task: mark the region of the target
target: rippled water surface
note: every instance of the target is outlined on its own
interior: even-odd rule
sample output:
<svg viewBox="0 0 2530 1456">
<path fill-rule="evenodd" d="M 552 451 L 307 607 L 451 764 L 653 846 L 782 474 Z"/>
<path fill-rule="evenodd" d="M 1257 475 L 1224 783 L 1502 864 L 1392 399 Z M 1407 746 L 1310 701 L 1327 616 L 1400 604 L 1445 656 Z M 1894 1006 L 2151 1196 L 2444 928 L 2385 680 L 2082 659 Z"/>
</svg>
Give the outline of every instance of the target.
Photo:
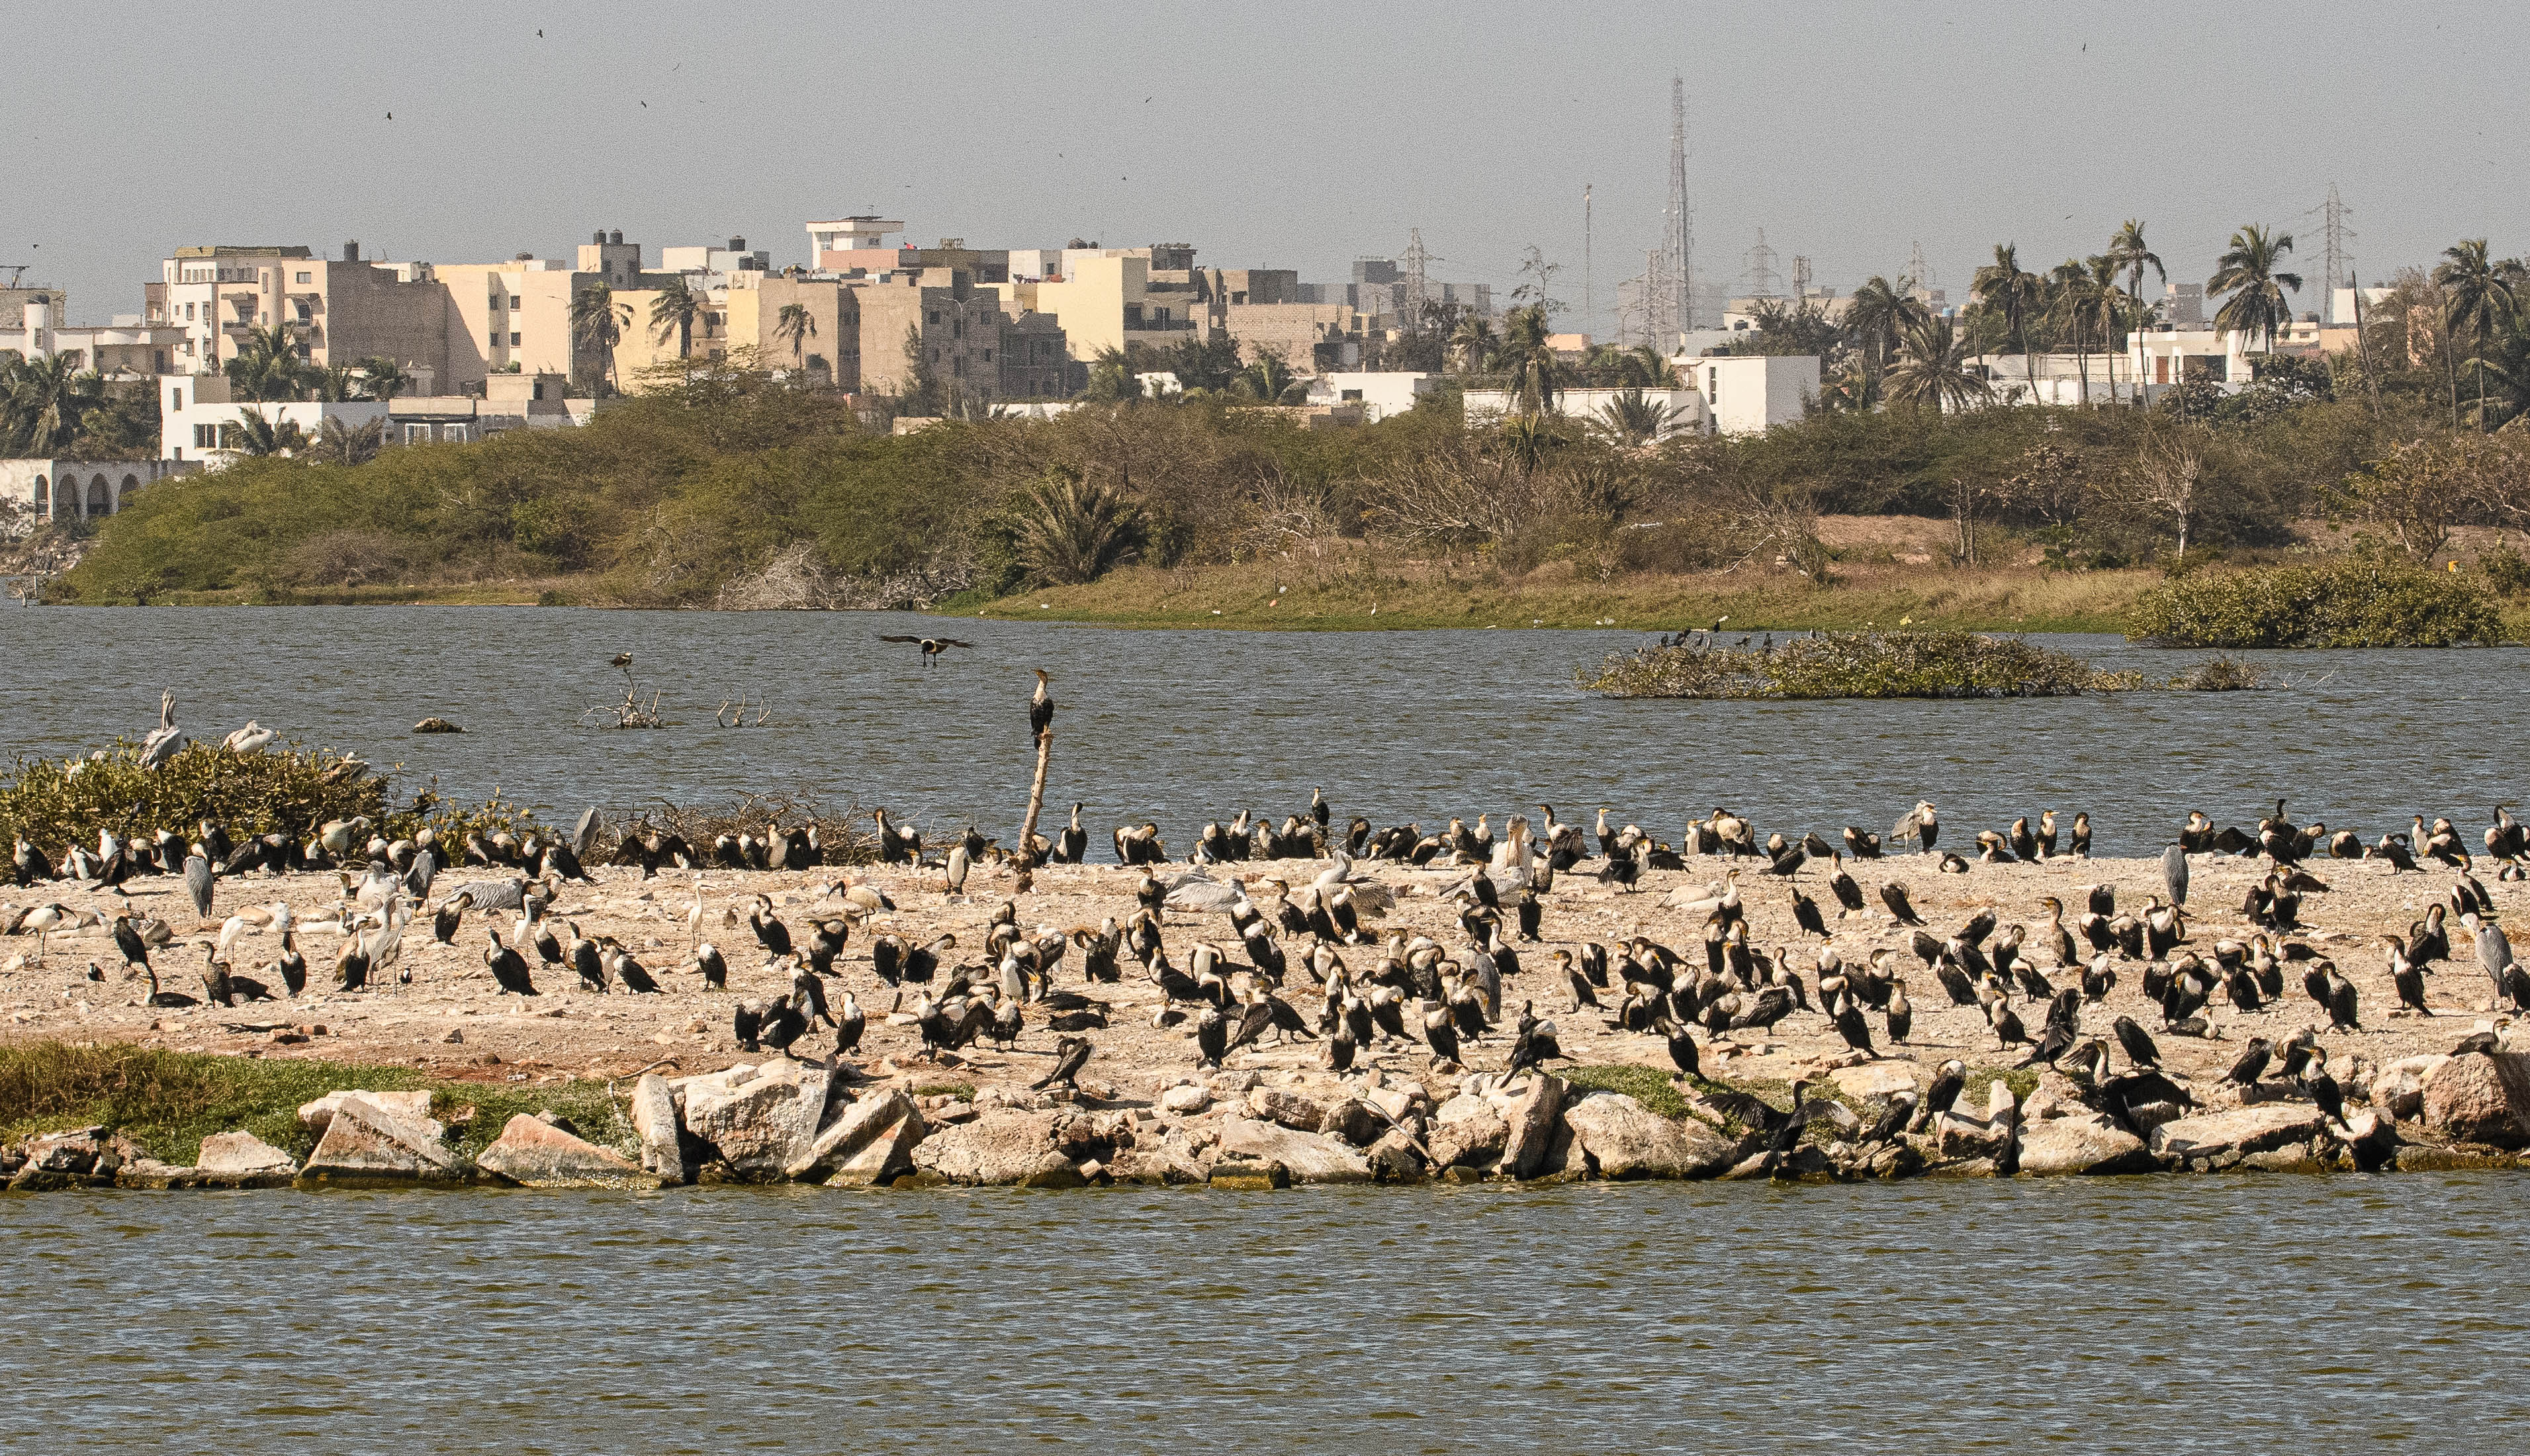
<svg viewBox="0 0 2530 1456">
<path fill-rule="evenodd" d="M 2233 1176 L 1770 1190 L 1742 1185 L 1621 1185 L 1543 1190 L 893 1194 L 702 1189 L 650 1197 L 547 1193 L 56 1195 L 0 1200 L 10 1291 L 0 1306 L 0 1445 L 27 1450 L 676 1452 L 1030 1449 L 1344 1451 L 2342 1451 L 2371 1447 L 2513 1453 L 2530 1424 L 2530 1330 L 2516 1276 L 2530 1222 L 2517 1177 L 2486 1175 Z"/>
<path fill-rule="evenodd" d="M 1205 816 L 1298 810 L 1321 784 L 1340 812 L 1426 823 L 1551 801 L 1568 818 L 1604 803 L 1669 837 L 1686 817 L 1725 803 L 1770 827 L 1884 826 L 1924 794 L 1957 826 L 1999 825 L 2047 806 L 2092 812 L 2102 852 L 2155 851 L 2187 807 L 2245 824 L 2284 794 L 2294 815 L 2380 832 L 2420 812 L 2482 826 L 2492 803 L 2520 795 L 2518 727 L 2530 702 L 2530 651 L 2254 653 L 2294 683 L 2290 692 L 1973 702 L 1708 703 L 1599 700 L 1570 686 L 1575 662 L 1645 642 L 1641 634 L 1495 631 L 1349 634 L 1133 631 L 891 615 L 635 613 L 525 608 L 0 609 L 0 753 L 67 755 L 153 727 L 160 686 L 178 686 L 185 726 L 216 738 L 248 719 L 402 768 L 400 789 L 436 777 L 453 798 L 502 792 L 556 812 L 810 787 L 951 828 L 971 818 L 1008 836 L 1023 804 L 1030 759 L 1024 716 L 1032 666 L 1050 669 L 1063 706 L 1051 800 L 1084 800 L 1095 845 L 1125 816 L 1156 816 L 1181 853 Z M 664 692 L 669 730 L 594 733 L 572 726 L 582 709 L 624 693 L 608 659 L 625 649 Z M 2047 639 L 2102 663 L 2166 675 L 2207 654 L 2135 649 L 2113 638 Z M 888 633 L 959 633 L 977 644 L 925 672 L 912 648 L 875 641 Z M 713 707 L 743 694 L 772 707 L 764 728 L 716 729 Z M 459 721 L 463 737 L 413 737 L 410 726 L 429 713 Z"/>
</svg>

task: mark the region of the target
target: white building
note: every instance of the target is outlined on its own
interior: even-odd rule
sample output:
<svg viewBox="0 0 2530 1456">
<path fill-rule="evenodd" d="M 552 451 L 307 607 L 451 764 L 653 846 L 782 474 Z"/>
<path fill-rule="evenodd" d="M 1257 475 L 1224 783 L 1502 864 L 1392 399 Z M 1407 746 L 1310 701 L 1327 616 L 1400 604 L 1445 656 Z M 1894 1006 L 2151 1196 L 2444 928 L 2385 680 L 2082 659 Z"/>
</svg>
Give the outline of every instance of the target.
<svg viewBox="0 0 2530 1456">
<path fill-rule="evenodd" d="M 88 519 L 117 513 L 130 497 L 148 483 L 197 468 L 171 461 L 86 461 L 28 458 L 0 460 L 0 535 L 19 534 L 38 521 Z"/>
<path fill-rule="evenodd" d="M 108 378 L 138 379 L 169 370 L 186 333 L 180 328 L 146 324 L 137 315 L 117 315 L 111 324 L 76 326 L 57 323 L 54 303 L 40 294 L 26 301 L 16 329 L 0 329 L 0 352 L 13 352 L 31 361 L 62 355 L 83 371 L 94 371 Z"/>
<path fill-rule="evenodd" d="M 1703 399 L 1708 416 L 1707 432 L 1736 435 L 1762 432 L 1773 426 L 1801 420 L 1821 392 L 1820 360 L 1814 356 L 1718 356 L 1694 357 L 1680 355 L 1671 360 L 1680 378 Z"/>
<path fill-rule="evenodd" d="M 566 380 L 559 374 L 496 374 L 485 380 L 486 396 L 400 396 L 391 401 L 255 402 L 233 399 L 223 376 L 169 376 L 159 379 L 163 460 L 221 468 L 240 457 L 240 436 L 249 410 L 276 425 L 295 424 L 311 443 L 319 440 L 329 420 L 354 432 L 384 420 L 383 443 L 389 446 L 471 442 L 512 429 L 565 427 L 585 423 L 594 406 L 591 400 L 566 397 Z"/>
<path fill-rule="evenodd" d="M 1409 371 L 1343 371 L 1318 375 L 1308 380 L 1307 403 L 1313 407 L 1358 405 L 1365 422 L 1376 422 L 1391 416 L 1408 412 L 1438 387 L 1438 375 Z"/>
<path fill-rule="evenodd" d="M 1710 417 L 1703 397 L 1693 389 L 1654 389 L 1576 388 L 1558 391 L 1552 400 L 1552 412 L 1563 418 L 1601 424 L 1610 420 L 1615 400 L 1635 392 L 1668 410 L 1665 422 L 1657 438 L 1666 439 L 1684 434 L 1702 434 L 1711 432 Z M 1463 416 L 1470 426 L 1498 423 L 1513 413 L 1513 393 L 1498 389 L 1470 389 L 1463 393 Z"/>
</svg>

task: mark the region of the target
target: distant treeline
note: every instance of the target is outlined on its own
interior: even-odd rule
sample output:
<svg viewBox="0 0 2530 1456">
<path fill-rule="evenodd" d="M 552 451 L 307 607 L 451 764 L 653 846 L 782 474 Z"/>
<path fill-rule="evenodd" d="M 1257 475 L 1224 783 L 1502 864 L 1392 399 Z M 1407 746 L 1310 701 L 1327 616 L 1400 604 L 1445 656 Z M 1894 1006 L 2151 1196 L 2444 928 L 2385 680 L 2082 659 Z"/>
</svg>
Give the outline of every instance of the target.
<svg viewBox="0 0 2530 1456">
<path fill-rule="evenodd" d="M 1052 420 L 954 420 L 899 436 L 864 422 L 847 401 L 742 368 L 699 373 L 609 406 L 585 428 L 514 432 L 477 443 L 394 449 L 349 464 L 324 452 L 245 460 L 226 470 L 155 485 L 100 527 L 92 551 L 53 591 L 79 602 L 162 600 L 175 593 L 230 593 L 251 600 L 322 599 L 380 588 L 550 579 L 565 599 L 615 604 L 766 606 L 926 604 L 1090 579 L 1126 562 L 1171 565 L 1328 559 L 1364 540 L 1406 554 L 1488 562 L 1511 574 L 1568 558 L 1597 576 L 1752 566 L 1829 581 L 1837 565 L 1816 532 L 1819 515 L 1901 514 L 1947 520 L 1958 562 L 1996 561 L 2003 537 L 2039 541 L 2065 568 L 2169 560 L 2177 552 L 2281 545 L 2297 519 L 2344 516 L 2420 560 L 2443 547 L 2451 524 L 2530 522 L 2530 436 L 2453 429 L 2428 400 L 2334 398 L 2324 371 L 2227 402 L 2176 394 L 2162 407 L 1833 411 L 1746 439 L 1658 439 L 1664 422 L 1645 398 L 1589 420 L 1549 414 L 1469 429 L 1453 391 L 1377 425 L 1309 429 L 1297 414 L 1230 401 L 1092 403 Z"/>
</svg>

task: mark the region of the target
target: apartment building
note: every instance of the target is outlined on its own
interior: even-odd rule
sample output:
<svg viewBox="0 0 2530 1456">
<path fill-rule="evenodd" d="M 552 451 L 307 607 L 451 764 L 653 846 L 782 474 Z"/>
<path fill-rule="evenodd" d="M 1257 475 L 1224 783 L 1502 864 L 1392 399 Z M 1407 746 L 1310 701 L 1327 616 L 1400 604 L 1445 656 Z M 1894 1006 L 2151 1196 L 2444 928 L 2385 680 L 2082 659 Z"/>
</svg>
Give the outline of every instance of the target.
<svg viewBox="0 0 2530 1456">
<path fill-rule="evenodd" d="M 167 326 L 145 324 L 138 314 L 119 315 L 108 325 L 66 325 L 59 322 L 58 307 L 39 291 L 17 303 L 14 322 L 0 314 L 0 354 L 13 353 L 29 360 L 63 356 L 79 370 L 96 372 L 110 379 L 138 379 L 169 370 L 182 339 L 182 330 Z"/>
<path fill-rule="evenodd" d="M 859 304 L 860 388 L 873 392 L 900 392 L 909 387 L 918 364 L 943 385 L 969 397 L 998 397 L 1001 393 L 1003 315 L 1001 295 L 991 288 L 978 288 L 969 275 L 950 269 L 928 269 L 917 272 L 892 272 L 851 284 Z"/>
<path fill-rule="evenodd" d="M 861 293 L 841 279 L 763 273 L 735 275 L 717 307 L 725 315 L 723 334 L 728 349 L 751 349 L 762 366 L 787 374 L 797 372 L 813 385 L 857 391 L 861 382 Z M 795 307 L 804 310 L 805 326 L 795 339 L 784 327 L 785 311 Z"/>
<path fill-rule="evenodd" d="M 163 261 L 160 280 L 145 287 L 146 325 L 167 325 L 176 330 L 170 362 L 174 373 L 215 373 L 239 354 L 249 329 L 288 326 L 303 360 L 319 365 L 346 364 L 373 356 L 442 372 L 448 365 L 451 320 L 444 294 L 427 264 L 363 261 L 356 242 L 346 244 L 341 260 L 318 258 L 304 246 L 212 245 L 181 248 Z"/>
</svg>

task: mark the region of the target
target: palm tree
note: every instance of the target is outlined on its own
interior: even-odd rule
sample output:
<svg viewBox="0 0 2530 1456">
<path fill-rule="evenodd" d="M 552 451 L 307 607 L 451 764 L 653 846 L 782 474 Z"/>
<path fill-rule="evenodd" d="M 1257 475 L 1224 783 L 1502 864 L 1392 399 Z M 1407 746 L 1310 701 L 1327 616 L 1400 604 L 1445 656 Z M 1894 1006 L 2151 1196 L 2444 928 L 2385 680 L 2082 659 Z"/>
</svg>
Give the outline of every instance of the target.
<svg viewBox="0 0 2530 1456">
<path fill-rule="evenodd" d="M 1128 402 L 1138 397 L 1138 386 L 1128 358 L 1123 350 L 1111 345 L 1104 347 L 1094 359 L 1088 371 L 1087 397 L 1093 401 L 1114 403 Z"/>
<path fill-rule="evenodd" d="M 1622 356 L 1620 374 L 1628 387 L 1674 389 L 1683 387 L 1674 363 L 1650 343 L 1636 345 Z"/>
<path fill-rule="evenodd" d="M 2118 338 L 2130 321 L 2128 296 L 2119 290 L 2116 281 L 2119 265 L 2115 257 L 2103 253 L 2084 260 L 2085 277 L 2080 289 L 2080 326 L 2095 331 L 2108 362 L 2109 385 L 2113 401 L 2116 397 L 2116 361 L 2121 351 Z"/>
<path fill-rule="evenodd" d="M 1655 442 L 1670 430 L 1673 411 L 1666 402 L 1650 398 L 1640 387 L 1621 392 L 1603 407 L 1592 425 L 1622 445 L 1638 446 Z"/>
<path fill-rule="evenodd" d="M 1305 386 L 1297 381 L 1282 358 L 1271 352 L 1260 352 L 1259 356 L 1234 377 L 1231 388 L 1241 395 L 1264 404 L 1294 403 L 1293 394 L 1305 395 Z"/>
<path fill-rule="evenodd" d="M 798 302 L 782 306 L 779 311 L 773 337 L 778 341 L 788 341 L 795 360 L 795 371 L 800 367 L 804 341 L 817 336 L 817 325 L 808 308 Z"/>
<path fill-rule="evenodd" d="M 1559 364 L 1549 341 L 1551 327 L 1546 307 L 1542 303 L 1514 310 L 1508 316 L 1502 354 L 1512 377 L 1511 385 L 1517 413 L 1532 416 L 1552 409 L 1559 382 Z"/>
<path fill-rule="evenodd" d="M 2087 342 L 2090 273 L 2080 259 L 2069 258 L 2051 269 L 2048 279 L 2051 309 L 2058 326 L 2070 336 L 2076 355 L 2079 379 L 2079 403 L 2088 408 Z"/>
<path fill-rule="evenodd" d="M 289 323 L 285 322 L 265 328 L 248 324 L 247 337 L 238 354 L 223 368 L 234 386 L 247 392 L 253 401 L 294 400 L 320 375 L 301 357 Z"/>
<path fill-rule="evenodd" d="M 67 356 L 55 354 L 31 360 L 10 357 L 0 368 L 0 437 L 10 452 L 44 457 L 66 452 L 80 436 L 85 415 L 103 402 L 102 378 L 97 373 L 81 370 Z"/>
<path fill-rule="evenodd" d="M 1461 372 L 1486 372 L 1491 368 L 1499 346 L 1499 340 L 1488 321 L 1480 316 L 1469 314 L 1460 320 L 1451 336 L 1450 351 Z"/>
<path fill-rule="evenodd" d="M 1875 275 L 1853 292 L 1843 321 L 1858 345 L 1867 346 L 1871 369 L 1875 376 L 1885 370 L 1890 357 L 1898 350 L 1903 332 L 1929 316 L 1925 305 L 1912 296 L 1912 280 L 1901 280 L 1903 286 L 1891 284 L 1884 276 Z"/>
<path fill-rule="evenodd" d="M 329 364 L 313 375 L 313 386 L 316 399 L 325 402 L 344 402 L 358 397 L 359 382 L 353 367 L 346 364 Z"/>
<path fill-rule="evenodd" d="M 2216 327 L 2244 336 L 2262 332 L 2268 354 L 2273 354 L 2276 331 L 2290 321 L 2290 307 L 2283 294 L 2286 289 L 2297 292 L 2303 283 L 2300 275 L 2280 271 L 2279 266 L 2295 246 L 2290 234 L 2279 234 L 2251 223 L 2233 234 L 2228 248 L 2218 259 L 2217 271 L 2208 282 L 2209 293 L 2231 295 L 2216 312 Z"/>
<path fill-rule="evenodd" d="M 294 421 L 285 420 L 275 421 L 257 409 L 241 409 L 237 434 L 238 448 L 247 456 L 261 457 L 295 454 L 308 443 L 302 427 Z"/>
<path fill-rule="evenodd" d="M 611 286 L 602 282 L 583 286 L 574 295 L 570 321 L 577 352 L 599 356 L 601 378 L 615 383 L 616 366 L 615 354 L 627 328 L 634 321 L 632 306 L 616 302 Z"/>
<path fill-rule="evenodd" d="M 1989 308 L 2002 313 L 2010 337 L 2018 340 L 2023 354 L 2031 399 L 2035 400 L 2034 361 L 2026 335 L 2026 320 L 2042 302 L 2043 288 L 2039 276 L 2018 268 L 2015 244 L 1996 245 L 1993 263 L 1978 268 L 1972 280 L 1972 292 Z"/>
<path fill-rule="evenodd" d="M 1064 476 L 1050 476 L 1025 490 L 1007 516 L 1013 560 L 1023 570 L 1030 585 L 1080 585 L 1095 580 L 1111 569 L 1136 559 L 1148 533 L 1141 509 L 1112 487 Z"/>
<path fill-rule="evenodd" d="M 2121 271 L 2127 274 L 2134 326 L 2140 327 L 2148 314 L 2140 295 L 2141 278 L 2145 269 L 2150 268 L 2157 277 L 2166 283 L 2167 277 L 2162 261 L 2150 249 L 2144 237 L 2144 225 L 2139 219 L 2128 219 L 2112 238 L 2104 256 L 2110 264 L 2112 274 Z"/>
<path fill-rule="evenodd" d="M 321 422 L 317 442 L 322 455 L 329 460 L 347 466 L 362 464 L 375 459 L 383 445 L 386 421 L 382 419 L 372 420 L 357 427 L 347 426 L 339 417 L 327 416 Z"/>
<path fill-rule="evenodd" d="M 707 299 L 689 287 L 683 275 L 672 275 L 651 303 L 648 321 L 655 341 L 663 345 L 672 333 L 677 337 L 680 359 L 689 356 L 692 329 L 703 313 Z"/>
<path fill-rule="evenodd" d="M 381 402 L 391 401 L 400 393 L 412 387 L 412 381 L 397 362 L 387 357 L 373 356 L 360 360 L 356 366 L 360 378 L 361 394 L 369 399 Z"/>
<path fill-rule="evenodd" d="M 1969 367 L 1966 349 L 1950 319 L 1935 315 L 1908 328 L 1898 357 L 1889 365 L 1883 383 L 1888 399 L 1916 408 L 1929 404 L 1937 411 L 1961 409 L 1993 399 L 1993 386 Z"/>
<path fill-rule="evenodd" d="M 2445 260 L 2434 268 L 2430 278 L 2443 292 L 2445 320 L 2444 336 L 2454 425 L 2459 416 L 2452 336 L 2464 332 L 2475 342 L 2477 355 L 2484 356 L 2487 342 L 2497 325 L 2514 320 L 2523 302 L 2523 265 L 2517 260 L 2492 261 L 2487 239 L 2464 240 L 2444 252 Z M 2480 358 L 2471 360 L 2477 369 L 2480 424 L 2485 426 L 2485 362 Z"/>
</svg>

